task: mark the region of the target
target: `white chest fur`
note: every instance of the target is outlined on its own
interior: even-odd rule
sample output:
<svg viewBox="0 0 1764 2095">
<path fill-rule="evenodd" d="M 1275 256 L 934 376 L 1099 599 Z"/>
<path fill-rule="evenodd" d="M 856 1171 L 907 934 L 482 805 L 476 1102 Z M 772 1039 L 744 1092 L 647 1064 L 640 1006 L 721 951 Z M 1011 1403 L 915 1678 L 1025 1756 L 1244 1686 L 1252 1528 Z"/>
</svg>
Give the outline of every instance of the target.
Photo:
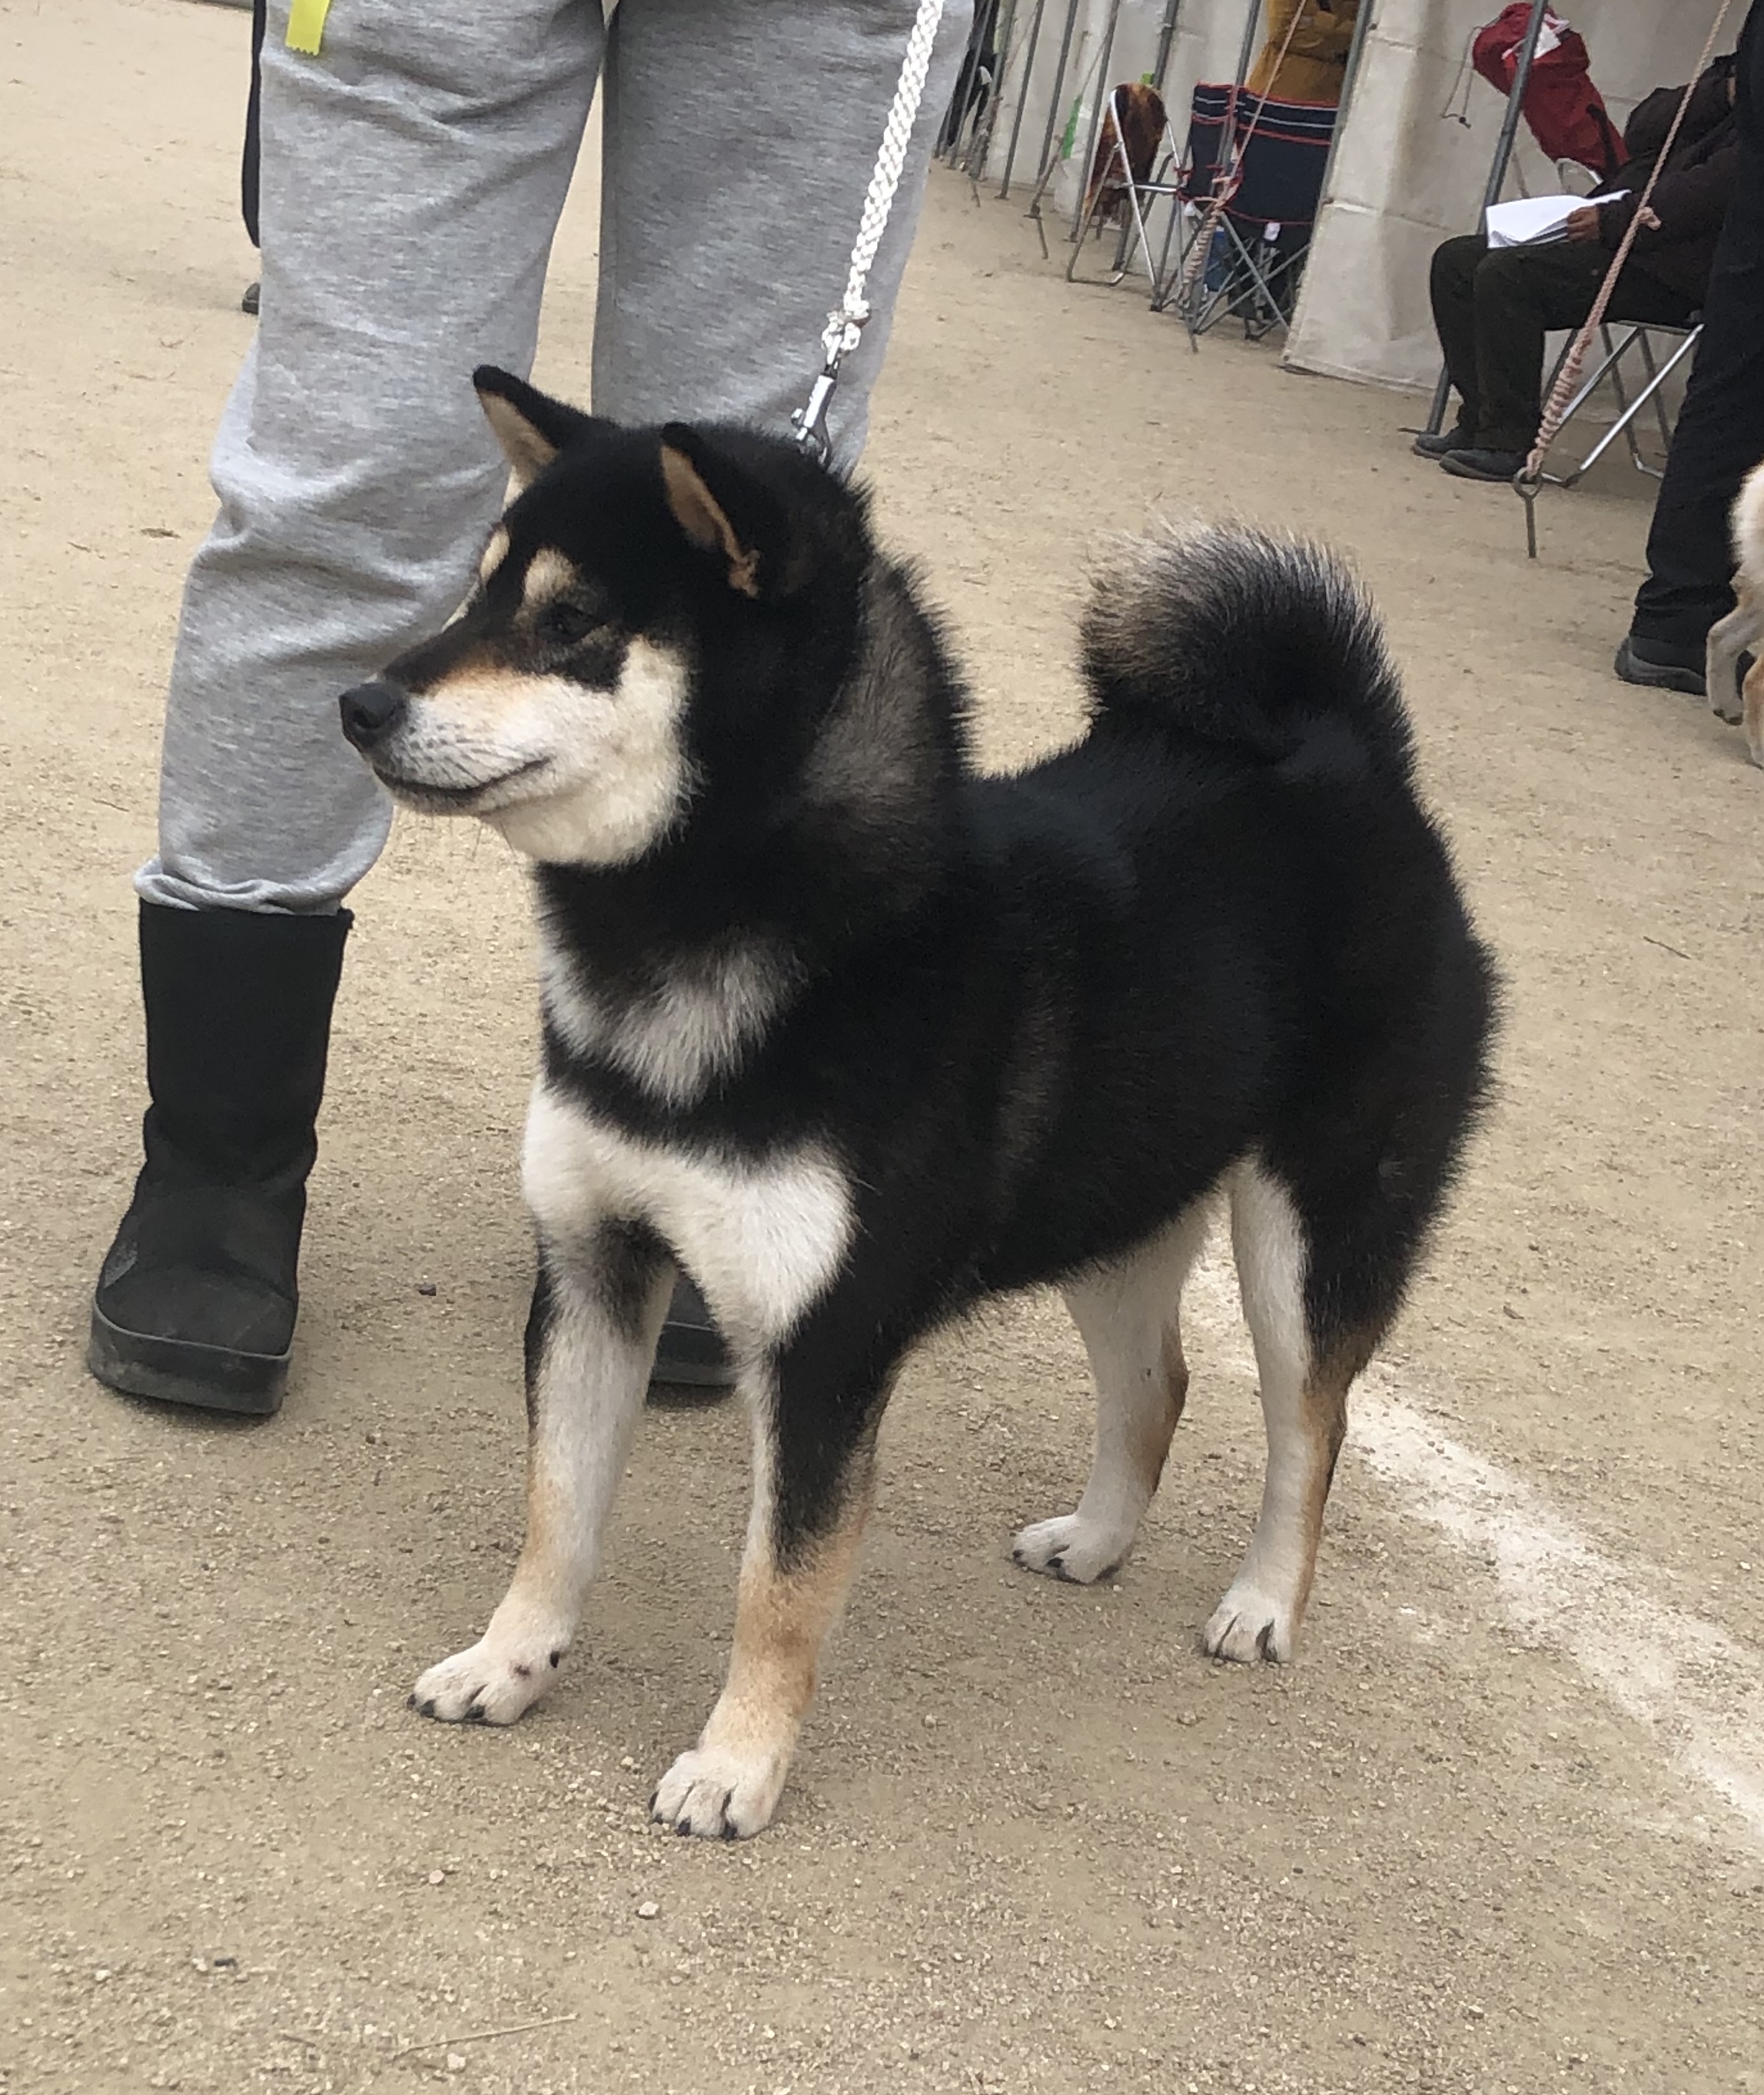
<svg viewBox="0 0 1764 2095">
<path fill-rule="evenodd" d="M 541 956 L 541 993 L 546 1013 L 567 1046 L 578 1055 L 604 1059 L 663 1104 L 679 1108 L 702 1096 L 710 1084 L 733 1071 L 781 1012 L 795 986 L 796 973 L 782 952 L 754 939 L 730 942 L 673 963 L 650 991 L 614 1005 L 584 980 L 568 954 L 546 943 Z"/>
<path fill-rule="evenodd" d="M 550 1240 L 564 1245 L 608 1218 L 641 1220 L 674 1249 L 702 1290 L 726 1335 L 741 1349 L 772 1344 L 784 1336 L 835 1275 L 849 1244 L 854 1224 L 851 1188 L 846 1174 L 826 1146 L 806 1142 L 756 1161 L 635 1139 L 591 1115 L 540 1081 L 529 1108 L 523 1158 L 524 1189 L 537 1222 Z"/>
</svg>

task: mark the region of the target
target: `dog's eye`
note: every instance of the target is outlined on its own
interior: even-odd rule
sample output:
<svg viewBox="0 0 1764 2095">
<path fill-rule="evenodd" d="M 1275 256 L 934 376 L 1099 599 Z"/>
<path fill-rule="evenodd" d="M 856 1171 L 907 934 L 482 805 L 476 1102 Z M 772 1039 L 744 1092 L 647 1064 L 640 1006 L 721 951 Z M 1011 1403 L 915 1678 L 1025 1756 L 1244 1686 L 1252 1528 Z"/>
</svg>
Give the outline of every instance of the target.
<svg viewBox="0 0 1764 2095">
<path fill-rule="evenodd" d="M 600 614 L 581 604 L 561 599 L 547 605 L 539 616 L 536 627 L 540 638 L 551 644 L 568 646 L 579 642 L 606 621 Z"/>
</svg>

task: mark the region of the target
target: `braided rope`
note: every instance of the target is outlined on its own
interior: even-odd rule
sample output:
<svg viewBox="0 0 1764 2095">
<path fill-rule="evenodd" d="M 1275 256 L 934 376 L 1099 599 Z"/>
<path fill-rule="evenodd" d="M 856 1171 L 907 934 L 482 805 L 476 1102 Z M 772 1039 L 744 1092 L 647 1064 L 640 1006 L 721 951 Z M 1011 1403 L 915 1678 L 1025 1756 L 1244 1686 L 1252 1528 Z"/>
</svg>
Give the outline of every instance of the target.
<svg viewBox="0 0 1764 2095">
<path fill-rule="evenodd" d="M 1240 80 L 1235 83 L 1227 104 L 1225 132 L 1230 145 L 1216 165 L 1211 192 L 1172 296 L 1180 311 L 1206 266 L 1214 234 L 1231 199 L 1240 185 L 1243 157 L 1260 124 L 1270 94 L 1258 95 L 1254 115 L 1240 139 L 1236 132 L 1237 106 L 1245 88 Z M 1271 82 L 1277 79 L 1305 13 L 1302 6 L 1294 9 L 1270 76 Z"/>
<path fill-rule="evenodd" d="M 806 405 L 793 417 L 800 440 L 824 459 L 828 447 L 823 425 L 843 357 L 856 351 L 871 311 L 867 296 L 867 280 L 885 231 L 902 176 L 927 80 L 945 0 L 919 0 L 875 166 L 867 189 L 842 303 L 830 316 L 821 338 L 825 362 Z"/>
<path fill-rule="evenodd" d="M 1709 67 L 1720 33 L 1733 1 L 1721 0 L 1695 71 L 1683 94 L 1666 139 L 1588 316 L 1565 355 L 1531 452 L 1516 481 L 1535 485 L 1540 479 L 1544 460 L 1562 427 L 1579 385 L 1588 346 L 1603 322 L 1622 272 L 1643 225 L 1649 200 L 1663 172 L 1685 118 L 1695 89 Z"/>
</svg>

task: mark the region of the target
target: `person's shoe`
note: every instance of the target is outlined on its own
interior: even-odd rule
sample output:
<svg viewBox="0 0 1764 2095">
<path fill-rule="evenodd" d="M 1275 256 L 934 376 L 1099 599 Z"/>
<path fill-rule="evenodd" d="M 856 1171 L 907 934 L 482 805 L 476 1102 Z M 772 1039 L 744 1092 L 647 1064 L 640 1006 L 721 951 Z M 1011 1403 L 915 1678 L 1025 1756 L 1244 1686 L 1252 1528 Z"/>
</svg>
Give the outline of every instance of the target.
<svg viewBox="0 0 1764 2095">
<path fill-rule="evenodd" d="M 736 1379 L 733 1362 L 697 1288 L 682 1274 L 676 1284 L 667 1321 L 663 1328 L 651 1377 L 651 1396 L 662 1400 L 709 1401 L 728 1391 Z"/>
<path fill-rule="evenodd" d="M 1449 451 L 1439 460 L 1442 470 L 1455 477 L 1488 482 L 1510 482 L 1527 462 L 1527 453 L 1471 446 Z"/>
<path fill-rule="evenodd" d="M 261 288 L 260 281 L 254 281 L 249 285 L 241 296 L 240 310 L 247 315 L 256 316 L 259 315 Z"/>
<path fill-rule="evenodd" d="M 1461 420 L 1449 429 L 1432 433 L 1423 432 L 1415 435 L 1411 447 L 1412 452 L 1423 458 L 1436 460 L 1455 451 L 1471 448 L 1474 444 L 1474 431 Z"/>
<path fill-rule="evenodd" d="M 131 1203 L 102 1268 L 93 1305 L 87 1365 L 100 1382 L 124 1393 L 235 1413 L 269 1415 L 281 1404 L 298 1308 L 298 1260 L 332 1017 L 350 915 L 278 916 L 226 909 L 194 911 L 142 904 L 140 944 L 150 1104 L 143 1124 L 144 1162 Z"/>
<path fill-rule="evenodd" d="M 1620 643 L 1614 664 L 1617 677 L 1633 685 L 1666 689 L 1698 697 L 1706 696 L 1704 656 L 1700 651 L 1657 642 L 1640 642 L 1631 634 Z"/>
</svg>

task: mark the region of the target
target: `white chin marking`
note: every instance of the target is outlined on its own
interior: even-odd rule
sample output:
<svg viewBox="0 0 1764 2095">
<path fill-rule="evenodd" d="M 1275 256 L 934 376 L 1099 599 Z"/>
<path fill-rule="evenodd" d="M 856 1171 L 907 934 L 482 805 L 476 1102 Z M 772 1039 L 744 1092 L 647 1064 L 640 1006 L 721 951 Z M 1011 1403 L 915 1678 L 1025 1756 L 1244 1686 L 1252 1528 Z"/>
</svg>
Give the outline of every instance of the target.
<svg viewBox="0 0 1764 2095">
<path fill-rule="evenodd" d="M 409 721 L 386 758 L 415 794 L 428 786 L 457 794 L 477 791 L 482 800 L 436 812 L 476 813 L 524 855 L 545 863 L 608 865 L 628 864 L 658 844 L 677 821 L 692 784 L 682 734 L 689 680 L 684 661 L 639 637 L 629 641 L 616 686 L 600 690 L 560 675 L 532 676 L 495 669 L 456 677 L 413 703 Z"/>
<path fill-rule="evenodd" d="M 682 730 L 689 678 L 680 660 L 637 637 L 630 642 L 618 684 L 611 691 L 594 691 L 555 677 L 528 702 L 519 728 L 553 759 L 548 776 L 564 781 L 541 799 L 498 808 L 484 817 L 518 852 L 543 863 L 615 865 L 638 859 L 663 839 L 677 818 L 690 785 Z"/>
</svg>

